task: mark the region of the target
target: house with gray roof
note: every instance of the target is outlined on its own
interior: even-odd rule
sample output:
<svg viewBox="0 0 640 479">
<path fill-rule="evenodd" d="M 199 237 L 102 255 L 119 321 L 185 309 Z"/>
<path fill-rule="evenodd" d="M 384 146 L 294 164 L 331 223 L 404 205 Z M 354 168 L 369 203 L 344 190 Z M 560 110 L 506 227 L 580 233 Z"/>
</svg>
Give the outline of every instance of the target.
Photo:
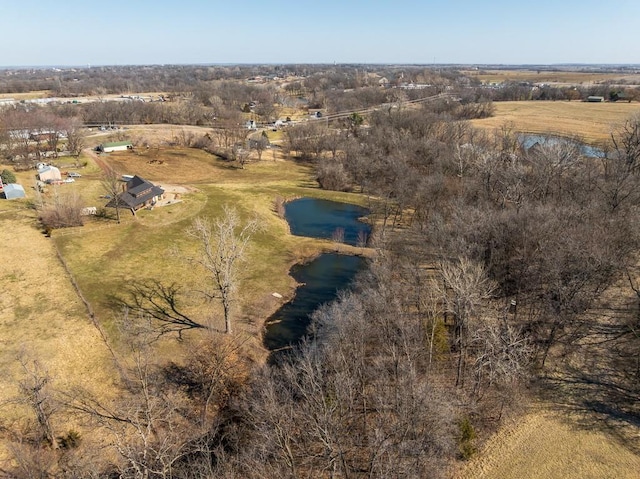
<svg viewBox="0 0 640 479">
<path fill-rule="evenodd" d="M 130 209 L 135 215 L 135 211 L 145 207 L 152 206 L 163 196 L 164 190 L 145 179 L 136 175 L 126 183 L 125 190 L 110 201 L 106 206 L 115 208 L 117 206 L 121 208 Z"/>
</svg>

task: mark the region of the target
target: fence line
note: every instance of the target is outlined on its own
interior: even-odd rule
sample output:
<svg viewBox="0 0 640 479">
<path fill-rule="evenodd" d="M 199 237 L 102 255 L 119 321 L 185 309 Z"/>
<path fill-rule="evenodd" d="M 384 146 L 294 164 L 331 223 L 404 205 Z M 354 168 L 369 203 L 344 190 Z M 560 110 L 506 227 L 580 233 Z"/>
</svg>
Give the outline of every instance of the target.
<svg viewBox="0 0 640 479">
<path fill-rule="evenodd" d="M 58 246 L 54 241 L 52 241 L 56 254 L 72 285 L 77 295 L 84 305 L 89 318 L 94 326 L 98 331 L 103 341 L 113 358 L 119 370 L 123 370 L 114 351 L 103 329 L 100 325 L 93 309 L 91 305 L 82 292 L 79 285 L 71 271 Z"/>
</svg>

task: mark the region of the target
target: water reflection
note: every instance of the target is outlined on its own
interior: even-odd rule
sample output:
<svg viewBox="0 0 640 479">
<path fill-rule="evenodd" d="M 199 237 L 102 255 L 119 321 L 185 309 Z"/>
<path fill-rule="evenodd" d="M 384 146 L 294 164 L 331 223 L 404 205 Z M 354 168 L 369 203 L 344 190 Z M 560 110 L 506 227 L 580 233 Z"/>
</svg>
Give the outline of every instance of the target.
<svg viewBox="0 0 640 479">
<path fill-rule="evenodd" d="M 285 208 L 285 218 L 289 223 L 291 232 L 293 235 L 336 240 L 351 245 L 365 245 L 370 233 L 370 226 L 357 220 L 368 214 L 368 210 L 356 205 L 313 198 L 302 198 L 286 203 Z"/>
<path fill-rule="evenodd" d="M 268 320 L 264 337 L 264 343 L 267 348 L 272 351 L 288 347 L 297 343 L 305 334 L 310 322 L 310 314 L 320 306 L 335 299 L 339 291 L 347 288 L 357 274 L 364 266 L 366 260 L 361 257 L 330 253 L 321 255 L 309 263 L 296 265 L 291 269 L 290 273 L 301 285 L 296 291 L 294 299 L 284 305 Z"/>
</svg>

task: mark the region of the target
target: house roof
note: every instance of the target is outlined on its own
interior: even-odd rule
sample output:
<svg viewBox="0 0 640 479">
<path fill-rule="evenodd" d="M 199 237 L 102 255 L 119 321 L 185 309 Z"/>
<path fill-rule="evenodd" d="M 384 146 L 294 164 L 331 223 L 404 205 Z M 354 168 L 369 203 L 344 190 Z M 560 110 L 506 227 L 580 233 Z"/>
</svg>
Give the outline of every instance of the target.
<svg viewBox="0 0 640 479">
<path fill-rule="evenodd" d="M 42 174 L 50 171 L 53 172 L 57 172 L 58 174 L 60 173 L 58 168 L 54 166 L 48 165 L 43 167 L 38 170 L 38 174 Z"/>
<path fill-rule="evenodd" d="M 116 207 L 116 205 L 123 207 L 135 209 L 143 205 L 147 201 L 164 193 L 163 189 L 159 187 L 139 176 L 136 175 L 126 183 L 126 190 L 110 201 L 106 206 L 109 207 Z"/>
</svg>

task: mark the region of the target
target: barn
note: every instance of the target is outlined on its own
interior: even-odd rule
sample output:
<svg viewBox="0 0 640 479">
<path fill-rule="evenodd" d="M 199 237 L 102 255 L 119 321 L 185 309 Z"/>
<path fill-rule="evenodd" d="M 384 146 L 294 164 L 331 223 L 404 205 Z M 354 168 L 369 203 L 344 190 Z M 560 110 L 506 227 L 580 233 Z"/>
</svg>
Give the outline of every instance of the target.
<svg viewBox="0 0 640 479">
<path fill-rule="evenodd" d="M 133 144 L 128 141 L 122 141 L 118 142 L 115 142 L 99 144 L 96 150 L 105 153 L 113 152 L 118 151 L 124 151 L 128 150 L 133 149 Z"/>
<path fill-rule="evenodd" d="M 5 185 L 4 185 L 3 191 L 5 199 L 16 199 L 25 197 L 25 191 L 21 184 L 10 183 Z"/>
</svg>

